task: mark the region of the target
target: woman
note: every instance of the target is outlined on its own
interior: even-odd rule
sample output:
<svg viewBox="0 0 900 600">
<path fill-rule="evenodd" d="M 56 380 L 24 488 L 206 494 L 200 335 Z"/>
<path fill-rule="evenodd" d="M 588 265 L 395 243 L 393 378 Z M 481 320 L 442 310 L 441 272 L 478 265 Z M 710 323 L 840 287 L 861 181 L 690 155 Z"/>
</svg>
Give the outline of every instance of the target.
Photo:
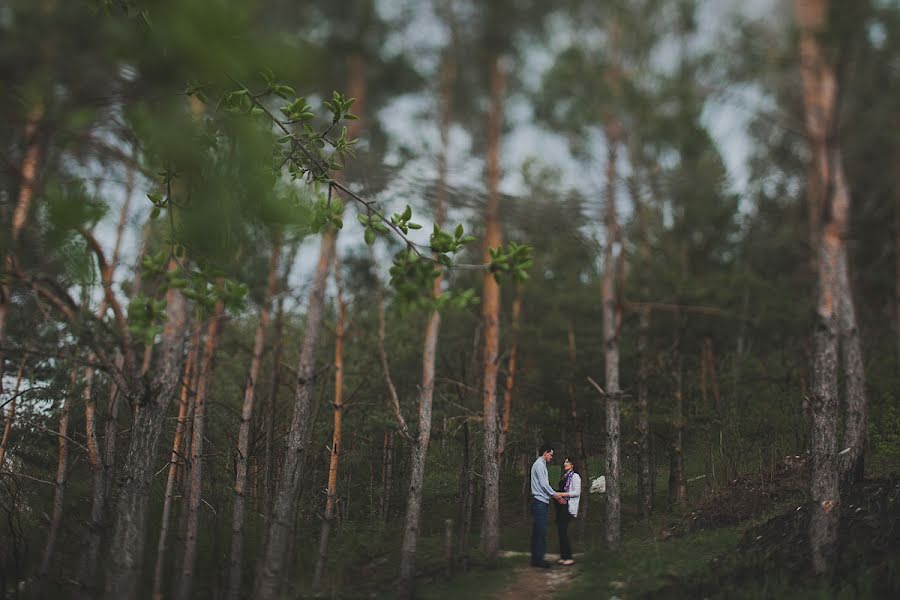
<svg viewBox="0 0 900 600">
<path fill-rule="evenodd" d="M 568 534 L 568 527 L 570 522 L 577 517 L 581 487 L 581 479 L 576 471 L 574 462 L 568 456 L 563 463 L 563 475 L 558 487 L 561 496 L 556 507 L 556 520 L 558 532 L 561 559 L 557 562 L 563 565 L 571 565 L 575 562 L 572 558 L 572 552 Z"/>
</svg>

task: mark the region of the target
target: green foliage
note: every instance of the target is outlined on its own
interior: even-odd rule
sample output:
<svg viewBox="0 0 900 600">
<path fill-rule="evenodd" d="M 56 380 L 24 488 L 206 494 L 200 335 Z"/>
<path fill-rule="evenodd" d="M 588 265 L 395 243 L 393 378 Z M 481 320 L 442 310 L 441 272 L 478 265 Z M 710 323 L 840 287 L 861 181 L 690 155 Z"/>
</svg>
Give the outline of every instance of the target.
<svg viewBox="0 0 900 600">
<path fill-rule="evenodd" d="M 526 245 L 511 242 L 496 249 L 489 249 L 491 259 L 490 269 L 498 283 L 502 274 L 510 274 L 515 282 L 525 282 L 528 278 L 528 270 L 533 264 L 533 251 L 531 247 Z"/>
</svg>

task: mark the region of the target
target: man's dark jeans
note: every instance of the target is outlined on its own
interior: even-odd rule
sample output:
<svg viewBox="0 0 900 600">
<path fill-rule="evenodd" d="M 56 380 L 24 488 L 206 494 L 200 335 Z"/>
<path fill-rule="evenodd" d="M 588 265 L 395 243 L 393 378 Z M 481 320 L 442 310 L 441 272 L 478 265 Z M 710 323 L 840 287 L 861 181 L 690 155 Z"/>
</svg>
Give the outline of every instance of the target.
<svg viewBox="0 0 900 600">
<path fill-rule="evenodd" d="M 545 554 L 548 513 L 549 504 L 540 501 L 533 497 L 531 507 L 533 521 L 533 525 L 531 543 L 531 565 L 538 565 L 543 563 Z"/>
</svg>

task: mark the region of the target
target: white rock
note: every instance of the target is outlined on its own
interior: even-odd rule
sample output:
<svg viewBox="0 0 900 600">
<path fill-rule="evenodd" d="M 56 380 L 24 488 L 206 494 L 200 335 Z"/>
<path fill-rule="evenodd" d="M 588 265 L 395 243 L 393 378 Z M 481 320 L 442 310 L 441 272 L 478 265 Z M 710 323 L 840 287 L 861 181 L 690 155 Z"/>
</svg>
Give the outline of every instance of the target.
<svg viewBox="0 0 900 600">
<path fill-rule="evenodd" d="M 590 493 L 606 493 L 606 481 L 605 476 L 601 476 L 592 480 L 590 488 Z"/>
</svg>

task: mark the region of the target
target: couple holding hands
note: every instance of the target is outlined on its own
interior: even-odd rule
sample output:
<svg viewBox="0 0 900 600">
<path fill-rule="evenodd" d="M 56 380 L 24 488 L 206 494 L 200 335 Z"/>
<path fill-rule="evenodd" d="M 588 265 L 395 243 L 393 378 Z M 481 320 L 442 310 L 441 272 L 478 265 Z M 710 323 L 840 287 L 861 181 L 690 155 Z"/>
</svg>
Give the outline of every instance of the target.
<svg viewBox="0 0 900 600">
<path fill-rule="evenodd" d="M 550 566 L 544 559 L 549 506 L 552 499 L 556 504 L 556 521 L 559 538 L 560 556 L 559 564 L 566 565 L 574 564 L 568 533 L 568 524 L 577 517 L 581 487 L 581 479 L 576 471 L 573 461 L 567 457 L 564 462 L 562 478 L 559 483 L 559 491 L 555 490 L 549 485 L 547 464 L 553 460 L 554 450 L 549 446 L 541 446 L 538 456 L 531 468 L 531 509 L 533 520 L 531 543 L 531 566 L 546 568 Z"/>
</svg>

